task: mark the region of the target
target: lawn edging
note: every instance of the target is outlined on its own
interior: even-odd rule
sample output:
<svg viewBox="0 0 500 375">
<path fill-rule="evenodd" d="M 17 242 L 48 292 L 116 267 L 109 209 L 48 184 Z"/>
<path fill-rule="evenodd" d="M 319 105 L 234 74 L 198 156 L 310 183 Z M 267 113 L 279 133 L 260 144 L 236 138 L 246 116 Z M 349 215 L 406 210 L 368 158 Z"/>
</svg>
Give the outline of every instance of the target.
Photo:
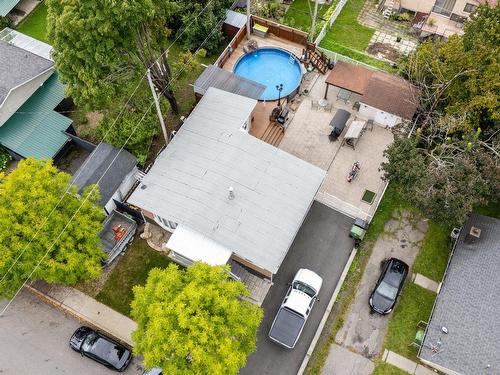
<svg viewBox="0 0 500 375">
<path fill-rule="evenodd" d="M 306 369 L 309 361 L 319 339 L 327 321 L 336 300 L 343 284 L 346 278 L 350 268 L 357 253 L 356 247 L 354 247 L 345 266 L 331 298 L 326 309 L 307 352 L 297 373 L 297 375 L 302 375 Z"/>
</svg>

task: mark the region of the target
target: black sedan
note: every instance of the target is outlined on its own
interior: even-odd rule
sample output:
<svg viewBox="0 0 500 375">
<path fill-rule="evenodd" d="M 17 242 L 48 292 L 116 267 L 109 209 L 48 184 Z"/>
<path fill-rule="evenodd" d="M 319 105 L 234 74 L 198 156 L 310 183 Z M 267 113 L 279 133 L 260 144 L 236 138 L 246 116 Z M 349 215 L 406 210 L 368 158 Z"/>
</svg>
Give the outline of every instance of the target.
<svg viewBox="0 0 500 375">
<path fill-rule="evenodd" d="M 407 264 L 400 260 L 395 258 L 391 258 L 385 262 L 383 266 L 383 270 L 377 282 L 376 286 L 369 299 L 369 304 L 372 310 L 382 315 L 389 314 L 393 309 L 397 298 L 400 293 L 408 273 L 409 268 Z"/>
<path fill-rule="evenodd" d="M 75 331 L 70 340 L 70 347 L 74 350 L 81 353 L 82 356 L 86 356 L 110 368 L 121 372 L 125 370 L 129 364 L 132 358 L 130 350 L 111 339 L 101 334 L 86 326 L 82 326 Z"/>
</svg>

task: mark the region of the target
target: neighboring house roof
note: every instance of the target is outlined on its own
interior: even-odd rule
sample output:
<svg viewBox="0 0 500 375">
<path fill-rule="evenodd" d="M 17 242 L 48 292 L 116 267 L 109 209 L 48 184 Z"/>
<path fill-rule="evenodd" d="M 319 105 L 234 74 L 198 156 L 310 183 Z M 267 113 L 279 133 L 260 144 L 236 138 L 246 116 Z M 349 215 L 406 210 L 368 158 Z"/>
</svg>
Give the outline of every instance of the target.
<svg viewBox="0 0 500 375">
<path fill-rule="evenodd" d="M 411 120 L 417 109 L 418 103 L 419 91 L 407 81 L 401 78 L 380 72 L 375 72 L 371 78 L 360 101 L 370 106 L 398 116 L 405 119 Z"/>
<path fill-rule="evenodd" d="M 250 135 L 241 128 L 251 115 L 258 101 L 210 87 L 166 148 L 158 157 L 150 170 L 143 179 L 141 186 L 134 191 L 128 202 L 165 219 L 176 222 L 213 240 L 256 265 L 274 273 L 278 270 L 304 218 L 325 175 L 324 171 Z M 229 199 L 228 188 L 234 187 L 234 199 Z"/>
<path fill-rule="evenodd" d="M 334 67 L 331 71 L 326 79 L 326 83 L 358 94 L 363 95 L 371 77 L 374 71 L 361 66 L 347 63 L 343 61 L 337 61 Z"/>
<path fill-rule="evenodd" d="M 9 118 L 0 128 L 0 144 L 23 157 L 48 158 L 53 158 L 69 139 L 64 133 L 72 123 L 71 119 L 52 110 L 64 99 L 64 88 L 56 72 L 40 87 L 34 93 L 19 109 L 16 113 Z"/>
<path fill-rule="evenodd" d="M 54 62 L 28 51 L 4 41 L 0 39 L 0 107 L 7 97 L 11 90 L 29 81 L 52 68 L 54 64 Z"/>
<path fill-rule="evenodd" d="M 10 13 L 11 10 L 18 4 L 20 0 L 0 0 L 0 16 L 3 17 Z"/>
<path fill-rule="evenodd" d="M 348 63 L 339 60 L 326 79 L 326 83 L 358 94 L 362 95 L 360 102 L 381 110 L 398 116 L 405 119 L 411 119 L 417 110 L 419 93 L 418 89 L 407 81 L 402 78 L 379 71 L 375 71 L 361 66 Z"/>
<path fill-rule="evenodd" d="M 92 152 L 76 172 L 73 177 L 72 183 L 79 187 L 79 193 L 81 193 L 84 187 L 93 184 L 98 183 L 100 190 L 101 198 L 100 202 L 101 206 L 105 206 L 120 186 L 126 177 L 137 165 L 137 159 L 127 151 L 116 148 L 106 143 L 100 143 Z M 107 172 L 106 170 L 111 165 Z"/>
<path fill-rule="evenodd" d="M 500 219 L 473 214 L 463 226 L 448 266 L 442 286 L 436 301 L 419 357 L 445 369 L 451 370 L 458 374 L 468 374 L 487 375 L 500 373 L 500 316 L 498 308 L 500 304 Z M 480 237 L 471 242 L 466 239 L 473 226 L 481 230 Z M 448 333 L 441 331 L 446 326 Z"/>
<path fill-rule="evenodd" d="M 194 88 L 195 92 L 203 95 L 209 87 L 214 87 L 231 93 L 241 95 L 258 100 L 267 87 L 261 84 L 236 75 L 230 72 L 217 67 L 213 65 L 209 65 L 197 79 L 194 84 Z"/>
<path fill-rule="evenodd" d="M 53 61 L 51 54 L 52 52 L 52 46 L 48 44 L 24 34 L 15 30 L 8 28 L 4 28 L 0 33 L 0 40 L 7 42 L 12 45 L 16 46 L 32 53 L 43 58 Z"/>
<path fill-rule="evenodd" d="M 244 14 L 227 9 L 226 12 L 226 17 L 224 23 L 233 26 L 237 28 L 241 28 L 245 26 L 247 20 L 247 16 Z"/>
</svg>

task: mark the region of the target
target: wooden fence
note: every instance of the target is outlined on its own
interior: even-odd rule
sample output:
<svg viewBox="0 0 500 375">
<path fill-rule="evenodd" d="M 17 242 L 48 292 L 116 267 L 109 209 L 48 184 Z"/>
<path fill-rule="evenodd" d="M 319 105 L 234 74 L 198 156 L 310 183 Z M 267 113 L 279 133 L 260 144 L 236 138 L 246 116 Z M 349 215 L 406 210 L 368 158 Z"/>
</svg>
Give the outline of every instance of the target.
<svg viewBox="0 0 500 375">
<path fill-rule="evenodd" d="M 221 54 L 214 64 L 216 66 L 220 68 L 222 68 L 227 59 L 228 59 L 233 51 L 237 48 L 241 41 L 245 38 L 247 33 L 246 31 L 246 27 L 244 25 L 233 38 L 228 45 Z"/>
<path fill-rule="evenodd" d="M 268 28 L 268 32 L 271 33 L 280 38 L 294 42 L 306 46 L 308 38 L 308 33 L 297 29 L 274 22 L 258 16 L 252 15 L 251 18 L 251 23 L 252 27 L 255 23 L 257 23 L 264 26 Z"/>
</svg>

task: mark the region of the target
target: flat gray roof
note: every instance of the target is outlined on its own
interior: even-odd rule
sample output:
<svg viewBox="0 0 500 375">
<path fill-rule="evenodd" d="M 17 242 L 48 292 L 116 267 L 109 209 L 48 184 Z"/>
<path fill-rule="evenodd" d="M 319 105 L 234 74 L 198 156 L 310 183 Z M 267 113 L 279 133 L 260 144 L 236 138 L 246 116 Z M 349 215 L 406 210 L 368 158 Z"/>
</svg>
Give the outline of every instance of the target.
<svg viewBox="0 0 500 375">
<path fill-rule="evenodd" d="M 459 374 L 489 375 L 500 374 L 500 219 L 473 214 L 463 226 L 453 254 L 450 260 L 442 287 L 436 301 L 419 357 L 422 359 Z M 473 225 L 481 230 L 480 238 L 472 242 L 465 240 Z M 442 327 L 447 327 L 447 334 L 442 331 Z"/>
<path fill-rule="evenodd" d="M 232 93 L 248 97 L 254 99 L 259 99 L 267 87 L 261 84 L 236 75 L 226 70 L 220 68 L 213 65 L 206 66 L 206 68 L 194 83 L 194 88 L 195 92 L 204 95 L 208 88 L 213 87 Z"/>
<path fill-rule="evenodd" d="M 210 87 L 166 149 L 159 155 L 154 164 L 142 181 L 142 185 L 134 191 L 128 202 L 166 219 L 186 226 L 206 236 L 256 265 L 273 273 L 277 272 L 304 218 L 325 175 L 324 171 L 252 136 L 241 128 L 251 114 L 258 101 Z M 234 187 L 234 199 L 229 199 L 228 187 Z"/>
<path fill-rule="evenodd" d="M 7 96 L 12 89 L 32 79 L 51 68 L 55 64 L 51 61 L 0 39 L 0 107 Z"/>
</svg>

